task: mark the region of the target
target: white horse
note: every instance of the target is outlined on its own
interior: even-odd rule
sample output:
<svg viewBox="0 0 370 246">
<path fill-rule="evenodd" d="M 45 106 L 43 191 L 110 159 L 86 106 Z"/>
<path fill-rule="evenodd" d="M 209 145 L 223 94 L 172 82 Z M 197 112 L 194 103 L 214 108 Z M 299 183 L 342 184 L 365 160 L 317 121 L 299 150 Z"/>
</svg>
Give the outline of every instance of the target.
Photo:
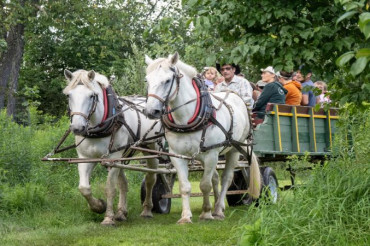
<svg viewBox="0 0 370 246">
<path fill-rule="evenodd" d="M 200 184 L 200 188 L 203 194 L 203 205 L 200 220 L 224 219 L 225 200 L 226 192 L 232 181 L 234 169 L 239 159 L 240 154 L 234 146 L 224 147 L 216 144 L 223 143 L 226 139 L 225 131 L 232 130 L 232 139 L 243 143 L 249 134 L 250 124 L 247 108 L 242 99 L 234 93 L 215 93 L 210 99 L 214 109 L 214 117 L 220 126 L 215 123 L 203 122 L 204 127 L 195 131 L 185 132 L 177 131 L 175 127 L 186 128 L 192 120 L 203 116 L 197 116 L 195 112 L 203 110 L 199 108 L 199 100 L 204 100 L 204 92 L 198 92 L 191 79 L 198 73 L 194 68 L 180 61 L 177 52 L 167 58 L 160 58 L 153 60 L 147 56 L 145 60 L 148 66 L 146 70 L 146 79 L 148 83 L 148 98 L 146 108 L 146 114 L 151 118 L 162 118 L 162 122 L 165 123 L 163 116 L 170 112 L 164 112 L 164 108 L 171 111 L 172 124 L 173 128 L 166 126 L 165 134 L 169 145 L 169 152 L 183 155 L 192 156 L 203 164 L 204 172 Z M 191 186 L 188 180 L 188 160 L 171 157 L 171 161 L 177 170 L 182 201 L 182 215 L 178 223 L 191 223 L 192 214 L 190 208 L 189 199 L 191 192 Z M 225 154 L 226 164 L 222 177 L 222 183 L 221 192 L 215 205 L 214 214 L 211 213 L 212 206 L 209 198 L 212 187 L 212 177 L 216 169 L 219 154 Z M 251 174 L 249 189 L 249 194 L 254 198 L 259 198 L 261 184 L 259 167 L 256 156 L 252 152 Z M 200 145 L 214 147 L 201 151 Z M 199 93 L 203 93 L 202 99 Z"/>
<path fill-rule="evenodd" d="M 78 70 L 72 73 L 66 69 L 64 73 L 69 85 L 62 92 L 68 96 L 71 121 L 70 128 L 75 137 L 76 148 L 79 158 L 99 158 L 103 157 L 110 158 L 121 158 L 125 151 L 125 148 L 119 151 L 110 151 L 134 142 L 134 133 L 139 139 L 144 134 L 148 132 L 148 137 L 154 136 L 156 132 L 160 132 L 160 124 L 155 125 L 151 131 L 154 122 L 142 114 L 119 101 L 112 90 L 108 91 L 109 83 L 108 78 L 93 71 Z M 107 203 L 100 199 L 95 198 L 92 193 L 89 180 L 96 163 L 78 163 L 79 178 L 79 189 L 81 193 L 87 201 L 92 211 L 99 213 L 106 213 L 102 225 L 115 225 L 114 218 L 117 222 L 126 220 L 127 212 L 127 202 L 126 197 L 128 189 L 127 182 L 123 169 L 115 168 L 109 168 L 108 177 L 106 187 Z M 156 180 L 156 175 L 149 173 L 146 176 L 146 195 L 141 216 L 146 217 L 152 217 L 152 190 Z M 118 180 L 119 200 L 116 214 L 114 216 L 113 203 L 117 182 Z M 150 159 L 146 162 L 149 168 L 157 168 L 158 162 L 156 159 Z M 154 140 L 147 146 L 153 149 L 158 147 Z M 110 109 L 106 103 L 115 104 L 118 108 Z M 108 118 L 109 112 L 117 115 Z M 118 119 L 121 123 L 117 122 L 112 122 L 109 118 L 113 120 Z M 119 108 L 121 108 L 120 116 L 118 118 Z M 126 124 L 122 124 L 123 120 Z"/>
</svg>

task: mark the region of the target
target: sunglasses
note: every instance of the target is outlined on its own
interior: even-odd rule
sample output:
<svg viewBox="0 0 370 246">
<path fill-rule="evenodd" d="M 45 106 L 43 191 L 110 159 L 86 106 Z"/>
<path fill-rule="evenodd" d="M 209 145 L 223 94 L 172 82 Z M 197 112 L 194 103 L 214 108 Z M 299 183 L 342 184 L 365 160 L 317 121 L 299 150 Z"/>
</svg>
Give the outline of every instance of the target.
<svg viewBox="0 0 370 246">
<path fill-rule="evenodd" d="M 225 70 L 229 71 L 233 68 L 231 67 L 225 67 L 220 69 L 221 71 L 225 71 Z"/>
</svg>

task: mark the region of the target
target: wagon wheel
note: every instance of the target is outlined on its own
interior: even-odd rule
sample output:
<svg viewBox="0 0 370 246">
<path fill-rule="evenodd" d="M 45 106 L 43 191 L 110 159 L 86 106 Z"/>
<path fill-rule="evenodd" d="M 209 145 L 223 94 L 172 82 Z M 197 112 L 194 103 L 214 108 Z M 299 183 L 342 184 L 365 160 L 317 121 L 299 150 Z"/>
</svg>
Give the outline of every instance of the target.
<svg viewBox="0 0 370 246">
<path fill-rule="evenodd" d="M 262 174 L 263 180 L 263 190 L 261 194 L 261 196 L 265 198 L 267 202 L 276 203 L 278 198 L 278 188 L 279 190 L 278 181 L 275 173 L 271 167 L 264 167 L 260 169 Z"/>
<path fill-rule="evenodd" d="M 171 206 L 171 198 L 168 198 L 162 199 L 162 195 L 169 193 L 167 192 L 166 191 L 166 187 L 160 175 L 157 175 L 156 183 L 155 184 L 153 188 L 152 195 L 153 208 L 152 211 L 158 213 L 162 214 L 166 214 L 170 212 Z M 142 205 L 145 199 L 146 192 L 145 177 L 141 185 L 141 201 Z"/>
<path fill-rule="evenodd" d="M 243 175 L 243 174 L 242 170 L 235 170 L 234 172 L 234 176 L 231 184 L 229 188 L 228 187 L 228 191 L 239 190 L 246 190 L 248 189 L 249 179 L 249 168 L 244 169 L 246 170 L 245 174 L 247 174 L 247 175 L 246 179 Z M 229 206 L 235 206 L 242 205 L 248 203 L 249 199 L 248 200 L 249 196 L 246 192 L 245 194 L 238 194 L 226 195 L 226 198 Z"/>
</svg>

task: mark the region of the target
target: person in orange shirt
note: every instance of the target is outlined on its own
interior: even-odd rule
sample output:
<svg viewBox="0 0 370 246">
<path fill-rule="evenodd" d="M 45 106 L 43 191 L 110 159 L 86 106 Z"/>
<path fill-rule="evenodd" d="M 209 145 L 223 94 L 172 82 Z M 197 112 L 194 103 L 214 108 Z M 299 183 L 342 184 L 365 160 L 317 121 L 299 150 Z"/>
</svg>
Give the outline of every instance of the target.
<svg viewBox="0 0 370 246">
<path fill-rule="evenodd" d="M 281 71 L 276 74 L 279 80 L 279 81 L 288 92 L 286 95 L 286 104 L 291 105 L 295 105 L 297 106 L 301 104 L 302 96 L 301 90 L 302 88 L 301 83 L 300 83 L 291 79 L 293 74 L 285 71 Z"/>
</svg>

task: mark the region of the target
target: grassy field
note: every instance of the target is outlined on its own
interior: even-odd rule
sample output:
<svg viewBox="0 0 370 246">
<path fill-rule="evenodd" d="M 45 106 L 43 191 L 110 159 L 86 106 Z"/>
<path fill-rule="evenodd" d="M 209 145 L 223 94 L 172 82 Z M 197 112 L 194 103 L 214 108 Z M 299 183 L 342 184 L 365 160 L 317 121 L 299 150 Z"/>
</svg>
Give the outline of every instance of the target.
<svg viewBox="0 0 370 246">
<path fill-rule="evenodd" d="M 172 206 L 170 214 L 155 214 L 154 219 L 145 219 L 140 217 L 141 208 L 139 194 L 139 187 L 133 187 L 129 192 L 129 212 L 128 221 L 122 223 L 115 227 L 104 227 L 100 225 L 103 215 L 94 214 L 88 210 L 86 202 L 77 191 L 70 197 L 63 199 L 54 198 L 59 204 L 53 204 L 49 207 L 45 206 L 43 210 L 38 210 L 18 213 L 24 218 L 19 217 L 16 213 L 11 216 L 3 218 L 0 245 L 233 245 L 237 244 L 240 236 L 238 232 L 242 222 L 240 219 L 249 213 L 253 213 L 254 207 L 249 210 L 246 206 L 226 209 L 226 219 L 222 221 L 199 221 L 199 216 L 201 212 L 202 198 L 192 198 L 191 203 L 193 215 L 193 224 L 183 225 L 177 225 L 176 221 L 181 217 L 181 199 L 172 199 Z M 192 181 L 193 192 L 199 192 L 198 183 Z M 102 192 L 103 186 L 96 187 Z M 175 184 L 174 193 L 179 185 Z"/>
</svg>

